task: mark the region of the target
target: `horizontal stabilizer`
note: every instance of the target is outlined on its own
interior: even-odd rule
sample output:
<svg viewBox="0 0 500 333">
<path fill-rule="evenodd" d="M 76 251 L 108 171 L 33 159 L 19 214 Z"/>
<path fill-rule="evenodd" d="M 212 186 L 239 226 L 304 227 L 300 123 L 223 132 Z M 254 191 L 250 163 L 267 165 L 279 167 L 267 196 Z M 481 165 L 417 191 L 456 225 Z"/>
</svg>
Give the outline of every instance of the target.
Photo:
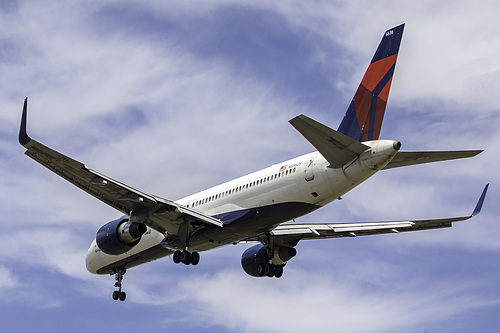
<svg viewBox="0 0 500 333">
<path fill-rule="evenodd" d="M 443 161 L 457 159 L 474 157 L 484 150 L 467 150 L 465 151 L 433 151 L 411 152 L 398 152 L 392 160 L 384 169 L 388 169 L 412 165 Z"/>
<path fill-rule="evenodd" d="M 323 157 L 330 163 L 330 167 L 339 168 L 345 164 L 358 156 L 369 147 L 352 138 L 334 130 L 318 122 L 303 115 L 300 115 L 288 121 L 323 155 Z"/>
</svg>

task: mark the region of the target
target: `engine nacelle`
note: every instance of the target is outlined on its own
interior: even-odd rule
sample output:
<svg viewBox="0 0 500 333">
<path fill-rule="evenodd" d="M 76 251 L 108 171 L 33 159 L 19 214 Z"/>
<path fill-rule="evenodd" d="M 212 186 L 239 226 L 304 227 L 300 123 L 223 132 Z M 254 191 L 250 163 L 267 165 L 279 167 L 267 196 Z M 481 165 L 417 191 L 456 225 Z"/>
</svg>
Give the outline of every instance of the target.
<svg viewBox="0 0 500 333">
<path fill-rule="evenodd" d="M 266 248 L 262 244 L 258 244 L 244 251 L 242 255 L 241 262 L 242 267 L 247 274 L 251 276 L 259 277 L 263 275 L 258 273 L 261 271 L 260 265 L 264 265 L 268 264 L 266 252 Z"/>
<path fill-rule="evenodd" d="M 107 254 L 114 255 L 122 254 L 128 251 L 138 244 L 143 234 L 146 232 L 147 228 L 145 224 L 141 223 L 132 223 L 127 219 L 119 219 L 110 222 L 101 227 L 98 231 L 96 237 L 96 242 L 100 250 Z"/>
<path fill-rule="evenodd" d="M 247 249 L 242 255 L 241 262 L 242 267 L 247 274 L 251 276 L 258 277 L 264 276 L 265 267 L 270 265 L 273 266 L 284 266 L 286 262 L 296 255 L 296 249 L 292 247 L 276 247 L 274 250 L 274 254 L 273 258 L 268 258 L 267 252 L 265 246 L 261 244 L 259 244 Z M 281 268 L 281 273 L 283 272 Z"/>
<path fill-rule="evenodd" d="M 283 265 L 297 254 L 297 250 L 295 248 L 291 247 L 277 247 L 274 252 L 274 256 L 271 262 L 275 265 Z"/>
</svg>

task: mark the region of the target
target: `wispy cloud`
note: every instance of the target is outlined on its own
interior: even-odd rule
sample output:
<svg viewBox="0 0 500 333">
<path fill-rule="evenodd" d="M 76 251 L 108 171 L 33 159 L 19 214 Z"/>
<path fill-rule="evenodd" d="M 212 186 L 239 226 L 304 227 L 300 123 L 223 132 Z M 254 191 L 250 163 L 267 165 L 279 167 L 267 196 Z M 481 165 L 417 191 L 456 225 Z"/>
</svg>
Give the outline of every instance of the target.
<svg viewBox="0 0 500 333">
<path fill-rule="evenodd" d="M 427 325 L 459 314 L 466 310 L 497 304 L 498 300 L 488 300 L 469 292 L 471 285 L 451 286 L 436 282 L 429 284 L 418 279 L 412 279 L 402 284 L 388 286 L 390 282 L 399 281 L 400 276 L 387 278 L 385 286 L 381 284 L 373 288 L 366 288 L 361 281 L 350 280 L 341 274 L 327 275 L 312 275 L 304 270 L 290 269 L 291 274 L 282 280 L 254 279 L 247 277 L 232 269 L 227 269 L 212 275 L 204 275 L 179 281 L 179 294 L 184 295 L 186 302 L 191 304 L 188 311 L 202 317 L 203 321 L 230 328 L 235 331 L 255 332 L 265 327 L 268 332 L 302 332 L 303 330 L 357 332 L 389 331 Z M 370 276 L 376 280 L 383 272 L 382 267 L 372 266 L 368 273 L 366 270 L 362 276 Z M 399 269 L 395 268 L 391 272 L 398 274 Z"/>
<path fill-rule="evenodd" d="M 485 182 L 493 182 L 482 215 L 453 229 L 422 233 L 299 244 L 299 257 L 292 259 L 282 280 L 248 278 L 237 266 L 243 247 L 229 247 L 204 254 L 201 265 L 194 270 L 173 265 L 167 259 L 129 271 L 125 279 L 129 307 L 140 314 L 148 307 L 169 310 L 175 328 L 197 327 L 187 323 L 194 310 L 207 326 L 236 331 L 297 331 L 305 326 L 324 332 L 333 328 L 346 332 L 416 330 L 435 323 L 451 324 L 456 317 L 477 308 L 491 309 L 499 301 L 484 291 L 497 288 L 481 275 L 487 271 L 482 261 L 498 254 L 497 193 L 495 189 L 499 116 L 495 99 L 498 84 L 496 3 L 488 1 L 437 4 L 430 1 L 414 3 L 354 1 L 272 2 L 260 1 L 87 1 L 62 3 L 55 1 L 24 1 L 0 8 L 0 102 L 0 150 L 2 229 L 0 237 L 0 295 L 19 295 L 27 304 L 31 294 L 40 308 L 46 298 L 51 309 L 68 304 L 62 293 L 51 295 L 52 284 L 26 277 L 57 272 L 68 285 L 61 286 L 99 303 L 109 298 L 113 277 L 88 275 L 82 263 L 88 246 L 98 227 L 118 214 L 23 156 L 16 137 L 23 97 L 30 96 L 29 132 L 37 139 L 117 179 L 154 194 L 174 199 L 314 149 L 286 121 L 301 112 L 336 127 L 384 30 L 406 21 L 407 23 L 382 135 L 402 140 L 405 149 L 488 149 L 474 160 L 384 171 L 339 201 L 300 220 L 312 222 L 417 218 L 469 214 Z M 477 275 L 467 275 L 468 280 L 451 278 L 464 257 L 467 264 L 481 263 Z M 446 270 L 439 269 L 439 264 L 414 253 L 443 253 Z M 15 297 L 5 297 L 3 302 L 16 302 Z M 499 269 L 490 264 L 494 276 Z"/>
</svg>

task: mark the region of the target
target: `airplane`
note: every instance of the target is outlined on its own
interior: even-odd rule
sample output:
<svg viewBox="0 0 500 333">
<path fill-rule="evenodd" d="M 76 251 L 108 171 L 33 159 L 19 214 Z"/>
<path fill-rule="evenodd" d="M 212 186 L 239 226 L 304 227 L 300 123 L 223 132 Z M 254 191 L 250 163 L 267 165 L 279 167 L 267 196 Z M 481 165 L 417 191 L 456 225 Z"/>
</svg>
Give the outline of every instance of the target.
<svg viewBox="0 0 500 333">
<path fill-rule="evenodd" d="M 379 171 L 417 164 L 473 157 L 484 150 L 402 152 L 400 141 L 379 139 L 384 114 L 405 24 L 386 30 L 337 131 L 302 114 L 288 121 L 315 147 L 317 151 L 294 158 L 175 201 L 140 191 L 89 168 L 84 164 L 60 153 L 32 139 L 27 132 L 27 97 L 24 101 L 19 134 L 19 143 L 26 148 L 25 154 L 84 191 L 125 215 L 104 225 L 98 231 L 86 254 L 86 268 L 90 273 L 115 275 L 113 299 L 124 301 L 127 295 L 122 289 L 122 280 L 127 269 L 167 256 L 177 264 L 198 265 L 201 252 L 230 244 L 253 242 L 257 243 L 243 252 L 241 259 L 242 268 L 249 276 L 281 278 L 285 265 L 297 254 L 296 247 L 299 241 L 306 240 L 385 234 L 451 227 L 452 223 L 469 219 L 481 211 L 489 184 L 485 186 L 472 214 L 460 217 L 420 220 L 343 223 L 295 223 L 295 219 L 318 209 L 343 196 Z"/>
</svg>

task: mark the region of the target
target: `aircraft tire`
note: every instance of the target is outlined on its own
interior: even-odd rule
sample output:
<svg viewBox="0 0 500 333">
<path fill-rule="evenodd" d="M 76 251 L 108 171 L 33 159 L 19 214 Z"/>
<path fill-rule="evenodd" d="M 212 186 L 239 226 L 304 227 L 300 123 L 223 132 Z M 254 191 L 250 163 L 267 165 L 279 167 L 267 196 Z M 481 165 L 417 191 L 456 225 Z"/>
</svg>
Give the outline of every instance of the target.
<svg viewBox="0 0 500 333">
<path fill-rule="evenodd" d="M 264 276 L 264 271 L 265 269 L 264 264 L 260 264 L 257 268 L 257 275 L 260 276 Z"/>
<path fill-rule="evenodd" d="M 191 253 L 187 251 L 183 251 L 181 254 L 181 262 L 185 264 L 185 265 L 189 265 L 191 262 L 192 257 Z"/>
<path fill-rule="evenodd" d="M 264 267 L 264 271 L 265 275 L 269 277 L 273 277 L 275 274 L 275 266 L 271 264 L 269 264 Z"/>
<path fill-rule="evenodd" d="M 275 272 L 274 276 L 277 278 L 280 278 L 283 274 L 283 270 L 284 272 L 283 266 L 275 266 Z"/>
<path fill-rule="evenodd" d="M 173 255 L 173 259 L 174 263 L 178 264 L 179 263 L 181 262 L 181 256 L 182 252 L 180 250 L 176 250 L 178 251 L 175 251 Z"/>
<path fill-rule="evenodd" d="M 196 265 L 198 264 L 200 260 L 200 256 L 198 252 L 194 252 L 192 253 L 191 254 L 191 263 L 192 265 Z"/>
</svg>

